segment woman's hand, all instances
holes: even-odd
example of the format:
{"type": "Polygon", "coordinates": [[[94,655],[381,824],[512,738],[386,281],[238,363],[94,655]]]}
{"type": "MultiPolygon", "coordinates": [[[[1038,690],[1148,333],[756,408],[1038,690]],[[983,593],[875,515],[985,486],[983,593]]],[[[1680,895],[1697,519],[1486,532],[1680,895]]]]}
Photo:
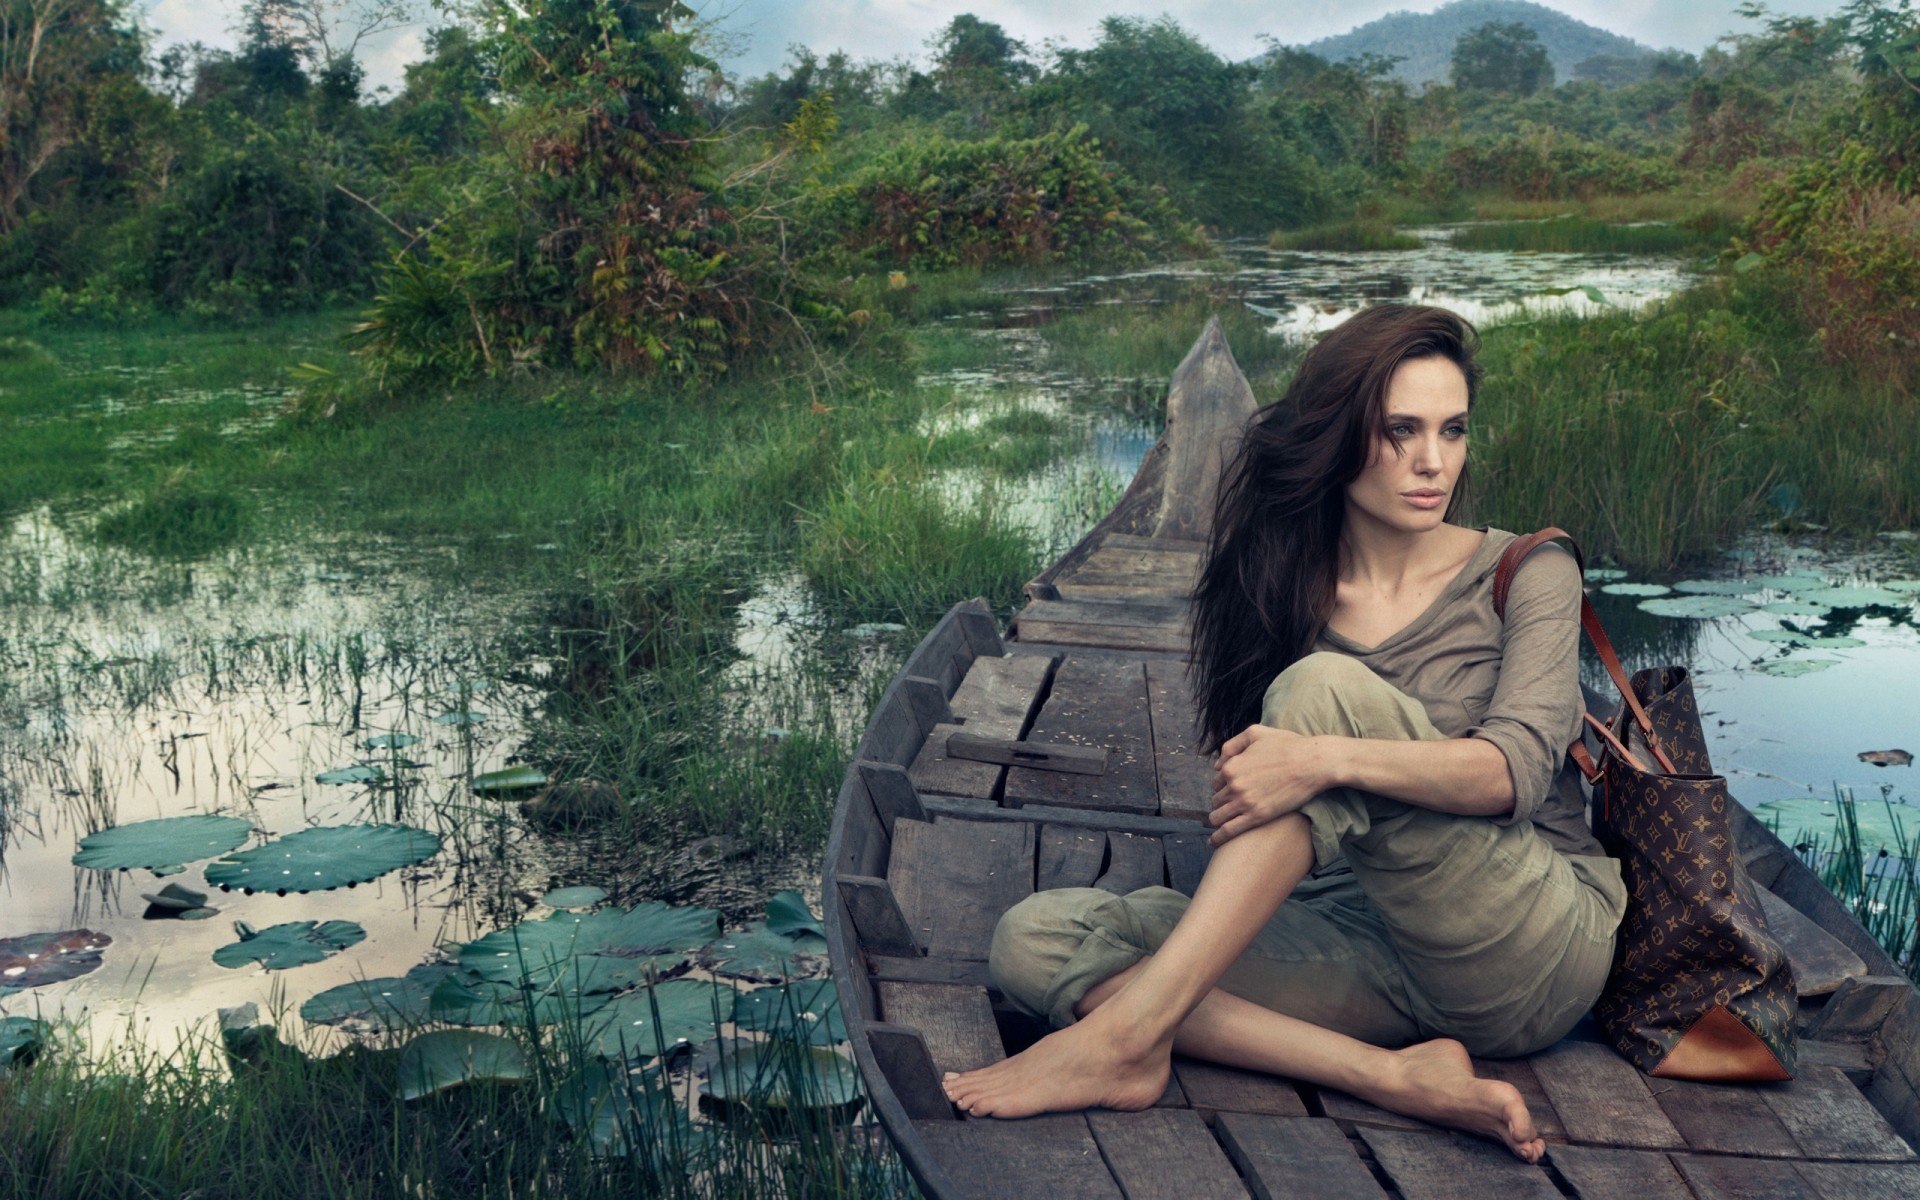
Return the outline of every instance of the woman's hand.
{"type": "Polygon", "coordinates": [[[1333,785],[1330,773],[1329,739],[1254,724],[1222,745],[1213,782],[1212,809],[1207,821],[1216,828],[1210,840],[1212,845],[1220,846],[1233,837],[1295,811],[1313,797],[1333,785]]]}

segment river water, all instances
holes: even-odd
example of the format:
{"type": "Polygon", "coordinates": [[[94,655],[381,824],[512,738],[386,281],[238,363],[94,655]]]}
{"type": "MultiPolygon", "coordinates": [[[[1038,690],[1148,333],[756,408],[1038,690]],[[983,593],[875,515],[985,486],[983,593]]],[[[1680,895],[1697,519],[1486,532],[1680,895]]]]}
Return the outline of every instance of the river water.
{"type": "MultiPolygon", "coordinates": [[[[128,1036],[162,1046],[218,1008],[253,1002],[291,1027],[302,999],[348,979],[401,974],[437,951],[521,917],[548,887],[597,882],[563,842],[531,834],[509,804],[474,793],[473,776],[512,764],[544,693],[537,660],[501,672],[497,644],[526,618],[524,603],[431,585],[419,563],[434,547],[358,544],[236,549],[184,567],[70,538],[44,510],[19,516],[0,536],[0,936],[85,927],[114,938],[101,970],[0,999],[0,1013],[60,1015],[88,1023],[98,1044],[128,1036]],[[443,839],[440,854],[356,887],[305,896],[211,892],[214,920],[147,920],[144,896],[171,881],[206,891],[201,862],[172,877],[74,867],[78,839],[106,827],[166,816],[217,812],[246,818],[257,842],[318,825],[406,821],[443,839]],[[242,920],[257,928],[302,919],[357,921],[368,937],[348,952],[286,973],[222,969],[210,959],[242,920]],[[331,785],[316,776],[360,764],[381,768],[382,779],[331,785]],[[387,733],[420,739],[401,749],[369,750],[366,742],[387,733]]],[[[1010,313],[962,320],[1000,346],[1003,368],[929,378],[957,398],[935,423],[1030,408],[1061,420],[1069,450],[1050,466],[1014,482],[953,470],[938,482],[960,504],[991,488],[1052,556],[1072,543],[1118,494],[1157,434],[1114,402],[1110,386],[1053,368],[1033,324],[1066,307],[1150,302],[1186,288],[1233,296],[1286,337],[1324,329],[1367,301],[1405,298],[1449,305],[1483,322],[1516,319],[1547,306],[1592,309],[1591,287],[1613,305],[1639,305],[1686,285],[1689,266],[1666,259],[1453,251],[1435,228],[1416,252],[1296,253],[1229,245],[1220,261],[1071,279],[1024,291],[1010,313]]],[[[1914,747],[1920,650],[1912,592],[1806,615],[1764,610],[1825,586],[1908,581],[1919,573],[1911,539],[1841,547],[1806,538],[1757,537],[1702,574],[1709,582],[1793,575],[1792,589],[1755,582],[1740,614],[1708,620],[1655,617],[1628,596],[1596,596],[1630,664],[1680,659],[1693,665],[1717,760],[1748,804],[1796,800],[1785,821],[1818,822],[1836,784],[1874,798],[1920,798],[1908,768],[1867,766],[1858,752],[1914,747]],[[1829,640],[1812,646],[1752,636],[1781,628],[1829,640]],[[1817,660],[1826,665],[1783,675],[1768,663],[1817,660]]],[[[829,703],[831,721],[851,737],[874,682],[890,675],[910,639],[882,623],[849,629],[825,616],[798,575],[774,570],[740,606],[732,677],[745,694],[754,680],[794,672],[810,655],[847,653],[850,633],[861,661],[829,703]]],[[[740,719],[771,737],[773,717],[746,706],[740,719]]]]}

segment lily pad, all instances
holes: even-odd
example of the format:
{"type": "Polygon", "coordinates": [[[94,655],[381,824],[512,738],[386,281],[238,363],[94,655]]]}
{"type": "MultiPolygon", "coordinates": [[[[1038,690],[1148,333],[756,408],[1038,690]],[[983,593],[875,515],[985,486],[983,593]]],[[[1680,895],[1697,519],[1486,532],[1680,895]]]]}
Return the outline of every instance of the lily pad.
{"type": "Polygon", "coordinates": [[[318,993],[301,1005],[299,1012],[307,1023],[342,1026],[356,1031],[397,1030],[419,1027],[429,1019],[429,1001],[435,987],[454,971],[449,964],[425,964],[410,969],[404,977],[384,977],[350,982],[318,993]]]}
{"type": "Polygon", "coordinates": [[[1860,761],[1877,767],[1898,766],[1911,766],[1914,756],[1905,749],[1895,749],[1860,752],[1857,756],[1860,761]]]}
{"type": "Polygon", "coordinates": [[[568,909],[589,907],[607,899],[609,894],[603,889],[595,886],[576,886],[551,890],[541,897],[541,903],[555,909],[568,909]]]}
{"type": "Polygon", "coordinates": [[[664,1076],[656,1069],[629,1071],[624,1064],[594,1061],[563,1081],[552,1093],[551,1112],[598,1157],[645,1157],[656,1169],[684,1171],[686,1162],[697,1157],[710,1136],[706,1130],[694,1128],[684,1108],[676,1102],[664,1076]]]}
{"type": "Polygon", "coordinates": [[[111,827],[82,839],[72,859],[73,865],[101,870],[167,867],[225,853],[245,842],[252,825],[243,818],[206,814],[198,814],[139,822],[111,827]]]}
{"type": "Polygon", "coordinates": [[[442,842],[436,835],[410,826],[393,824],[321,827],[299,831],[256,848],[216,860],[205,869],[206,881],[225,890],[236,888],[280,894],[320,891],[369,881],[398,868],[421,862],[438,852],[442,842]]]}
{"type": "Polygon", "coordinates": [[[468,726],[485,722],[488,718],[488,714],[480,711],[463,710],[444,713],[432,718],[435,724],[450,726],[468,726]]]}
{"type": "Polygon", "coordinates": [[[1823,617],[1832,610],[1832,606],[1795,599],[1791,600],[1770,602],[1760,606],[1762,611],[1784,616],[1823,617]]]}
{"type": "Polygon", "coordinates": [[[157,893],[142,893],[142,898],[146,899],[153,908],[182,911],[204,906],[208,897],[207,893],[197,891],[175,883],[169,883],[157,893]]]}
{"type": "Polygon", "coordinates": [[[198,907],[178,912],[177,919],[184,920],[202,920],[219,914],[220,909],[214,907],[198,907]]]}
{"type": "Polygon", "coordinates": [[[1749,580],[1682,580],[1673,584],[1673,590],[1681,593],[1698,595],[1743,596],[1761,590],[1761,585],[1749,580]]]}
{"type": "Polygon", "coordinates": [[[1801,572],[1756,577],[1753,582],[1756,586],[1767,589],[1796,594],[1809,590],[1827,587],[1827,581],[1821,576],[1809,573],[1801,572]]]}
{"type": "Polygon", "coordinates": [[[1778,677],[1789,678],[1797,677],[1825,670],[1837,664],[1837,660],[1825,659],[1783,659],[1762,664],[1754,669],[1758,672],[1778,677]]]}
{"type": "Polygon", "coordinates": [[[110,936],[84,928],[59,932],[40,933],[0,939],[0,987],[24,989],[65,981],[91,972],[100,966],[102,951],[113,941],[110,936]]]}
{"type": "Polygon", "coordinates": [[[714,1036],[721,1023],[730,1019],[737,999],[732,986],[707,980],[678,979],[626,993],[601,1009],[581,1026],[585,1051],[611,1060],[642,1061],[669,1053],[683,1045],[700,1043],[714,1036]]]}
{"type": "Polygon", "coordinates": [[[477,1082],[516,1084],[531,1078],[531,1067],[520,1044],[503,1036],[466,1030],[441,1030],[416,1035],[401,1051],[398,1066],[401,1099],[411,1101],[477,1082]]]}
{"type": "Polygon", "coordinates": [[[217,948],[212,955],[214,963],[230,969],[239,969],[257,961],[266,971],[283,970],[321,961],[364,940],[366,933],[360,925],[349,921],[329,921],[321,923],[310,920],[280,924],[256,931],[244,921],[233,922],[240,940],[217,948]]]}
{"type": "Polygon", "coordinates": [[[588,994],[581,988],[564,988],[557,983],[544,989],[527,989],[481,979],[468,971],[449,975],[436,986],[430,998],[429,1011],[432,1020],[467,1026],[491,1025],[521,1027],[572,1024],[604,1007],[612,997],[604,993],[588,994]]]}
{"type": "Polygon", "coordinates": [[[482,774],[473,778],[472,787],[477,792],[487,793],[523,790],[544,786],[548,781],[547,775],[537,769],[522,765],[482,774]]]}
{"type": "Polygon", "coordinates": [[[847,1033],[838,1005],[832,979],[820,979],[761,988],[741,993],[734,1004],[733,1019],[739,1029],[765,1032],[778,1038],[815,1045],[827,1045],[846,1041],[847,1033]]]}
{"type": "Polygon", "coordinates": [[[0,1068],[32,1061],[45,1046],[51,1034],[51,1027],[45,1022],[37,1019],[19,1016],[0,1017],[0,1068]]]}
{"type": "Polygon", "coordinates": [[[543,990],[564,977],[569,990],[613,990],[630,984],[649,970],[662,974],[686,962],[686,953],[713,940],[719,915],[712,910],[650,902],[626,910],[611,908],[585,914],[562,912],[541,920],[528,920],[487,935],[461,948],[460,965],[491,981],[543,990]]]}
{"type": "Polygon", "coordinates": [[[774,982],[818,974],[828,951],[824,938],[811,934],[786,935],[772,931],[766,923],[758,923],[738,932],[725,934],[703,950],[700,956],[701,965],[719,975],[763,982],[774,982]]]}
{"type": "Polygon", "coordinates": [[[1643,611],[1659,616],[1692,619],[1709,619],[1736,615],[1750,611],[1754,607],[1745,601],[1730,597],[1708,595],[1704,596],[1677,596],[1643,601],[1638,607],[1643,611]]]}
{"type": "Polygon", "coordinates": [[[1591,582],[1608,582],[1626,579],[1628,573],[1624,570],[1612,568],[1587,568],[1584,573],[1586,579],[1591,582]]]}
{"type": "Polygon", "coordinates": [[[857,1108],[863,1096],[857,1069],[849,1059],[831,1050],[776,1042],[759,1043],[737,1042],[718,1060],[701,1089],[702,1095],[722,1105],[754,1105],[782,1109],[825,1108],[847,1112],[857,1108]]]}
{"type": "Polygon", "coordinates": [[[809,933],[824,939],[825,931],[820,919],[814,916],[797,890],[790,889],[776,894],[768,901],[766,926],[775,933],[787,934],[809,933]]]}
{"type": "Polygon", "coordinates": [[[1813,603],[1824,603],[1836,608],[1891,607],[1904,607],[1912,602],[1909,598],[1887,588],[1868,586],[1836,586],[1809,590],[1798,597],[1813,603]]]}
{"type": "Polygon", "coordinates": [[[415,735],[396,732],[379,735],[366,739],[361,743],[363,748],[369,750],[394,750],[403,749],[419,743],[422,739],[415,735]]]}
{"type": "MultiPolygon", "coordinates": [[[[1833,799],[1810,796],[1799,796],[1755,805],[1754,813],[1791,845],[1816,839],[1824,845],[1832,845],[1838,830],[1842,809],[1833,799]]],[[[1892,854],[1899,854],[1903,845],[1911,850],[1916,829],[1920,824],[1920,809],[1875,800],[1854,802],[1852,809],[1862,851],[1871,858],[1882,848],[1892,854]]]]}
{"type": "Polygon", "coordinates": [[[1847,635],[1816,635],[1805,638],[1804,644],[1810,648],[1831,649],[1849,649],[1867,646],[1864,640],[1847,635]]]}
{"type": "Polygon", "coordinates": [[[385,779],[385,772],[377,767],[366,765],[355,765],[321,773],[315,777],[317,783],[332,785],[346,785],[378,782],[385,779]]]}
{"type": "Polygon", "coordinates": [[[1601,589],[1605,594],[1636,597],[1655,597],[1668,595],[1670,589],[1663,585],[1634,582],[1617,582],[1605,585],[1601,589]]]}
{"type": "Polygon", "coordinates": [[[1771,643],[1804,644],[1812,635],[1789,629],[1777,628],[1747,631],[1750,639],[1771,643]]]}

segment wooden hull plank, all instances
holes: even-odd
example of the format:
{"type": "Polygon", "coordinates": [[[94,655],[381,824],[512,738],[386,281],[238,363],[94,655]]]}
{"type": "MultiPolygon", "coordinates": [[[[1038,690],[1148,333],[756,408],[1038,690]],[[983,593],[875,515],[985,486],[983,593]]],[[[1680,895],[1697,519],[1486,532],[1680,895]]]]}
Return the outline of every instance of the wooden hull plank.
{"type": "Polygon", "coordinates": [[[1762,1094],[1807,1158],[1894,1161],[1915,1159],[1914,1150],[1836,1067],[1812,1065],[1800,1068],[1793,1081],[1760,1089],[1762,1094]]]}
{"type": "Polygon", "coordinates": [[[901,957],[869,953],[867,957],[871,978],[875,983],[890,982],[967,985],[989,988],[993,985],[985,961],[929,958],[921,956],[901,957]]]}
{"type": "Polygon", "coordinates": [[[1806,1020],[1802,1029],[1802,1038],[1834,1042],[1865,1041],[1879,1032],[1886,1021],[1912,991],[1912,984],[1902,976],[1865,975],[1844,979],[1821,1008],[1806,1020]]]}
{"type": "Polygon", "coordinates": [[[1821,1193],[1788,1162],[1736,1157],[1701,1156],[1676,1154],[1671,1159],[1699,1200],[1823,1200],[1821,1193]]]}
{"type": "Polygon", "coordinates": [[[1654,1149],[1684,1149],[1686,1143],[1650,1093],[1639,1071],[1610,1047],[1598,1043],[1567,1039],[1531,1057],[1531,1065],[1572,1140],[1584,1143],[1654,1149]]]}
{"type": "Polygon", "coordinates": [[[1444,1135],[1445,1130],[1415,1118],[1385,1110],[1344,1092],[1330,1088],[1317,1088],[1316,1101],[1322,1113],[1329,1119],[1348,1123],[1444,1135]]]}
{"type": "Polygon", "coordinates": [[[1223,1151],[1210,1135],[1200,1116],[1188,1108],[1153,1108],[1141,1112],[1089,1111],[1088,1123],[1108,1165],[1129,1200],[1246,1200],[1248,1192],[1223,1151]]]}
{"type": "Polygon", "coordinates": [[[1107,851],[1108,834],[1099,830],[1049,824],[1041,827],[1036,865],[1036,891],[1078,887],[1092,887],[1101,874],[1107,851]]]}
{"type": "Polygon", "coordinates": [[[1920,1197],[1920,1165],[1907,1164],[1834,1163],[1808,1162],[1796,1164],[1797,1172],[1817,1189],[1824,1200],[1861,1200],[1868,1197],[1920,1197]]]}
{"type": "Polygon", "coordinates": [[[1274,1075],[1176,1056],[1173,1061],[1173,1069],[1190,1107],[1203,1113],[1232,1112],[1303,1118],[1309,1114],[1295,1085],[1274,1075]]]}
{"type": "Polygon", "coordinates": [[[1731,1086],[1650,1078],[1645,1081],[1657,1102],[1692,1150],[1765,1157],[1800,1158],[1798,1145],[1769,1105],[1761,1089],[1753,1086],[1731,1086]]]}
{"type": "Polygon", "coordinates": [[[1442,1136],[1363,1126],[1359,1133],[1405,1200],[1484,1200],[1491,1195],[1514,1200],[1560,1200],[1561,1194],[1541,1168],[1520,1161],[1502,1146],[1478,1137],[1442,1136]]]}
{"type": "Polygon", "coordinates": [[[1163,849],[1167,859],[1169,886],[1190,897],[1194,894],[1210,860],[1213,848],[1210,841],[1210,830],[1166,834],[1162,836],[1163,849]]]}
{"type": "Polygon", "coordinates": [[[1668,1157],[1661,1152],[1558,1145],[1549,1147],[1549,1162],[1572,1187],[1576,1200],[1694,1200],[1693,1195],[1668,1157]]]}
{"type": "Polygon", "coordinates": [[[986,823],[944,818],[932,823],[903,820],[896,823],[887,879],[911,928],[931,958],[985,960],[995,924],[1006,910],[1032,892],[1034,853],[1034,826],[1023,823],[986,823]]]}
{"type": "Polygon", "coordinates": [[[1029,723],[1052,667],[1050,659],[1011,656],[977,658],[948,702],[953,722],[936,728],[922,746],[909,773],[920,792],[993,799],[1003,771],[996,765],[946,757],[944,735],[961,726],[968,732],[990,737],[1013,739],[1021,737],[1029,723]]]}
{"type": "Polygon", "coordinates": [[[1126,603],[1094,600],[1062,600],[1054,601],[1033,601],[1016,617],[1020,640],[1068,645],[1183,652],[1189,645],[1186,605],[1162,601],[1126,603]]]}
{"type": "Polygon", "coordinates": [[[1798,995],[1804,997],[1832,993],[1848,978],[1868,975],[1868,969],[1861,957],[1796,909],[1764,887],[1755,885],[1769,931],[1781,945],[1791,963],[1798,995]]]}
{"type": "Polygon", "coordinates": [[[866,1021],[855,1035],[864,1037],[876,1063],[894,1096],[909,1117],[915,1119],[954,1120],[955,1112],[942,1087],[940,1075],[919,1030],[911,1027],[866,1021]]]}
{"type": "Polygon", "coordinates": [[[985,988],[978,987],[881,981],[877,985],[882,1020],[892,1024],[918,1028],[939,1073],[971,1071],[1004,1059],[1006,1054],[985,988]]]}
{"type": "Polygon", "coordinates": [[[960,1189],[956,1195],[991,1200],[1127,1200],[1104,1161],[1083,1114],[1066,1114],[1015,1120],[914,1121],[913,1125],[940,1166],[950,1174],[960,1189]]]}
{"type": "Polygon", "coordinates": [[[1194,702],[1183,665],[1157,661],[1145,664],[1161,815],[1204,822],[1212,808],[1212,758],[1200,753],[1194,702]]]}
{"type": "Polygon", "coordinates": [[[1222,1112],[1214,1123],[1215,1134],[1259,1200],[1379,1200],[1386,1195],[1366,1165],[1361,1160],[1346,1136],[1329,1120],[1222,1112]]]}
{"type": "Polygon", "coordinates": [[[1114,832],[1107,836],[1108,862],[1106,870],[1093,886],[1123,896],[1139,889],[1166,885],[1164,855],[1160,838],[1141,834],[1114,832]]]}
{"type": "Polygon", "coordinates": [[[1115,661],[1067,656],[1055,672],[1052,689],[1028,736],[1034,740],[1108,748],[1107,772],[1098,777],[1009,767],[1004,790],[1005,803],[1012,807],[1034,804],[1156,814],[1159,807],[1144,668],[1140,661],[1115,661]]]}

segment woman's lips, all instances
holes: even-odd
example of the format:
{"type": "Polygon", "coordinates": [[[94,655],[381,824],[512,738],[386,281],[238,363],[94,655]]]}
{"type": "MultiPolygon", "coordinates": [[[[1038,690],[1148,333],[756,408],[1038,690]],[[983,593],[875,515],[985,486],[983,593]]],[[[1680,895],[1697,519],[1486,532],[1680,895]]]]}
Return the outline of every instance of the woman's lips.
{"type": "Polygon", "coordinates": [[[1437,508],[1444,504],[1446,497],[1444,492],[1423,490],[1401,494],[1407,501],[1418,509],[1429,510],[1437,508]]]}

